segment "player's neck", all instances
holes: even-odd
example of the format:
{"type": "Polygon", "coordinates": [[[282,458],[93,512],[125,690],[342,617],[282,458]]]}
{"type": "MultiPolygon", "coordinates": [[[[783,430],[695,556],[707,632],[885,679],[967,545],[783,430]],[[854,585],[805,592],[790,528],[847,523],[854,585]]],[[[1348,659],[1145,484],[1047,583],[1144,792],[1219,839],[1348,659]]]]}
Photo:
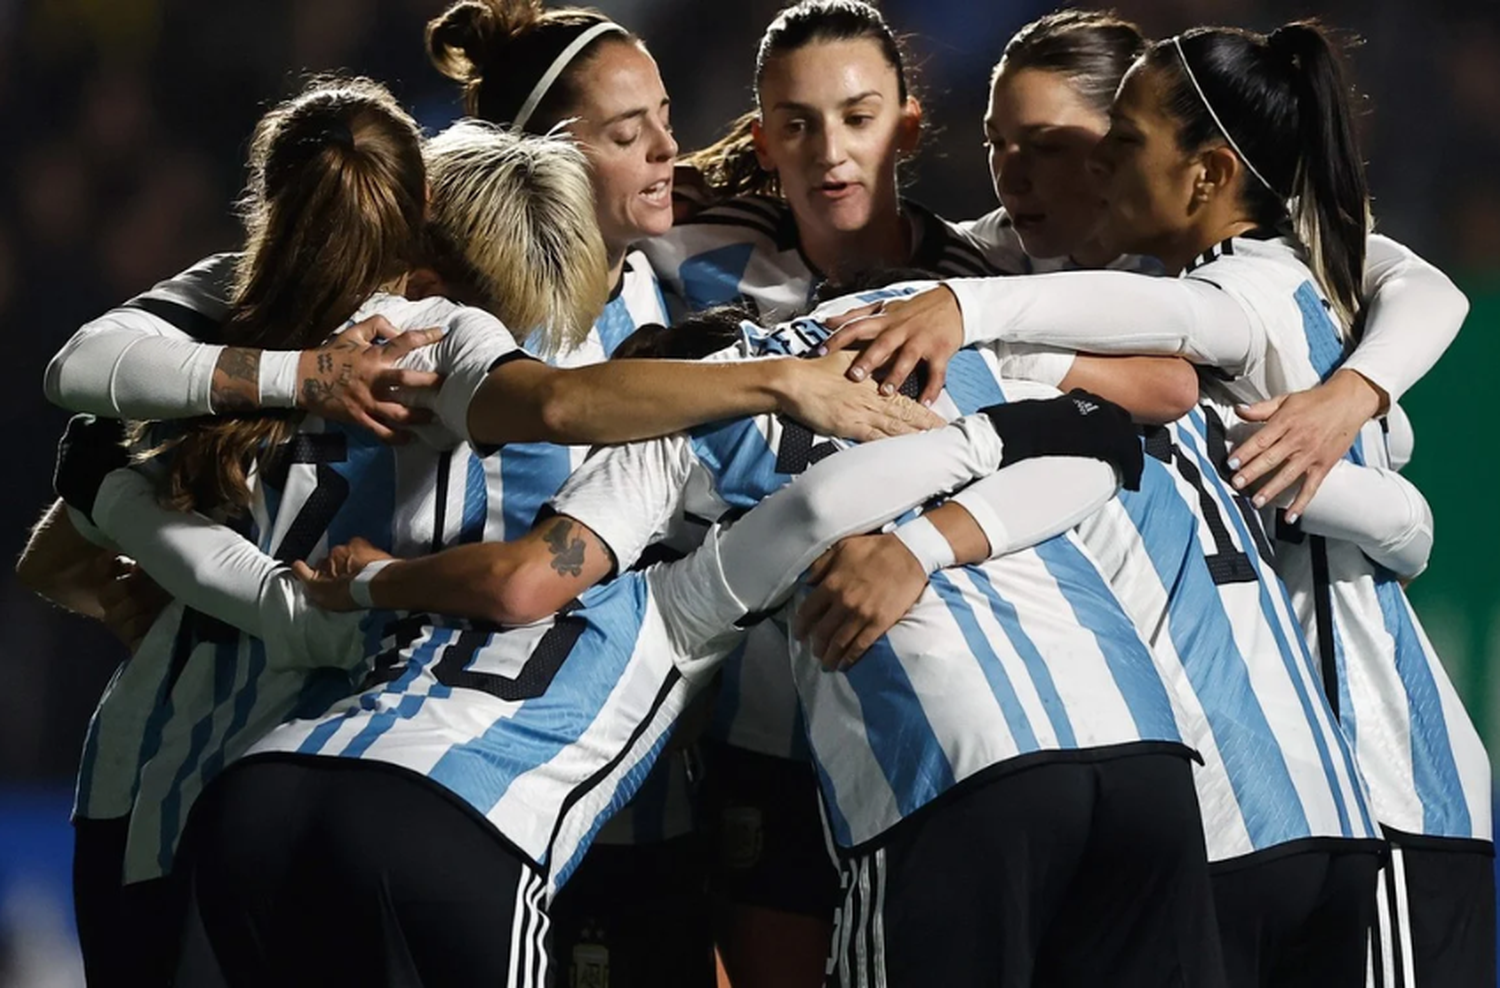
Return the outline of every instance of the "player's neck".
{"type": "Polygon", "coordinates": [[[606,259],[609,265],[608,283],[612,288],[620,283],[623,273],[623,267],[628,245],[606,245],[606,259]]]}
{"type": "Polygon", "coordinates": [[[858,272],[875,269],[908,266],[913,248],[913,234],[910,225],[897,204],[892,204],[889,211],[871,217],[871,221],[861,229],[852,231],[799,229],[802,253],[815,269],[836,282],[858,272]]]}
{"type": "Polygon", "coordinates": [[[1070,253],[1069,257],[1079,267],[1087,269],[1102,269],[1107,267],[1120,256],[1117,252],[1103,244],[1098,238],[1089,241],[1070,253]]]}
{"type": "Polygon", "coordinates": [[[1170,244],[1155,253],[1169,275],[1178,275],[1196,258],[1223,241],[1255,229],[1258,224],[1242,212],[1236,203],[1217,200],[1206,205],[1191,218],[1189,224],[1176,236],[1171,238],[1170,244]]]}

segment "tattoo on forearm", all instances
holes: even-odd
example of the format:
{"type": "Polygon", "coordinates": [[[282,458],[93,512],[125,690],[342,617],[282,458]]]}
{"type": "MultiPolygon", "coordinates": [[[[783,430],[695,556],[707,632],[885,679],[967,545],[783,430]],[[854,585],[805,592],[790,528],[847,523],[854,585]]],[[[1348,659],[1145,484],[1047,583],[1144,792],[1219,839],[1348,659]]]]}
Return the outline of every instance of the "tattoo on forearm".
{"type": "Polygon", "coordinates": [[[216,412],[239,412],[253,410],[259,407],[259,368],[261,355],[259,350],[236,347],[226,347],[222,352],[214,368],[211,390],[211,399],[216,412]]]}
{"type": "Polygon", "coordinates": [[[558,519],[545,533],[544,540],[552,557],[551,566],[561,576],[581,577],[585,556],[585,543],[582,538],[573,536],[573,522],[565,519],[558,519]]]}

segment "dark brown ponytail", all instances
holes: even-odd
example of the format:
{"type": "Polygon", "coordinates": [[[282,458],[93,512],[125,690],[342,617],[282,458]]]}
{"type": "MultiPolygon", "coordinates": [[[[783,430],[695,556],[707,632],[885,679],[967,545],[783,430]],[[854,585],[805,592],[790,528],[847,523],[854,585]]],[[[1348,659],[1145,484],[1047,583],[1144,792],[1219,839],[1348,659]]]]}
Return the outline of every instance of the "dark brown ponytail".
{"type": "MultiPolygon", "coordinates": [[[[227,345],[288,350],[316,347],[337,331],[367,297],[417,262],[425,198],[425,178],[418,127],[383,86],[365,79],[321,79],[264,115],[252,136],[248,190],[240,205],[247,234],[223,339],[227,345]]],[[[163,502],[180,509],[242,509],[250,505],[249,471],[295,430],[295,417],[286,413],[264,413],[253,417],[205,419],[191,423],[175,447],[163,502]]]]}
{"type": "Polygon", "coordinates": [[[1153,45],[1145,58],[1153,70],[1164,73],[1167,84],[1166,111],[1179,122],[1178,145],[1189,152],[1221,140],[1236,146],[1245,168],[1240,192],[1248,210],[1261,226],[1293,231],[1308,251],[1312,267],[1345,327],[1352,330],[1357,324],[1368,223],[1368,187],[1354,131],[1351,95],[1336,47],[1319,23],[1304,21],[1283,26],[1268,37],[1233,28],[1202,28],[1153,45]]]}

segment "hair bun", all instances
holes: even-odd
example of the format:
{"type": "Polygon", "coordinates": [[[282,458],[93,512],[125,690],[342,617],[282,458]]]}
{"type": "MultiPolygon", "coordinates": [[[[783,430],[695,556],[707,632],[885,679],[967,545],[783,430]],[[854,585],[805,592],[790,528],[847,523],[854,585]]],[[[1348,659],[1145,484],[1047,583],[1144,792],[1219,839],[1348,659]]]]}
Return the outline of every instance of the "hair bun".
{"type": "Polygon", "coordinates": [[[533,27],[545,12],[539,0],[459,0],[427,24],[426,35],[429,57],[439,72],[461,84],[479,83],[496,49],[533,27]]]}

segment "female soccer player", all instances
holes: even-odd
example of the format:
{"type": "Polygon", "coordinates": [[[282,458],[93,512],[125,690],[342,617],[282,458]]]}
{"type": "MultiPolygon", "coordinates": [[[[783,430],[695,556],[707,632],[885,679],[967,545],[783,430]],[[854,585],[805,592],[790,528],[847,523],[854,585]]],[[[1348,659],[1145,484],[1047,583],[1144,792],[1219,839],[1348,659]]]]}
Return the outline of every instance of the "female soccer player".
{"type": "MultiPolygon", "coordinates": [[[[463,245],[464,255],[439,254],[434,264],[451,277],[447,289],[463,297],[484,298],[523,325],[542,325],[559,344],[590,323],[606,293],[604,256],[588,203],[587,178],[575,153],[554,143],[528,146],[469,125],[433,142],[433,207],[442,241],[463,245]],[[563,253],[549,267],[534,250],[535,243],[553,244],[563,253]]],[[[151,820],[132,824],[139,868],[130,870],[135,882],[165,873],[193,795],[224,761],[303,700],[310,701],[306,674],[269,672],[245,640],[210,631],[197,636],[193,626],[176,643],[165,633],[159,663],[132,661],[128,677],[139,689],[112,688],[96,723],[98,740],[86,749],[81,798],[87,802],[95,767],[107,769],[127,801],[136,790],[143,761],[148,760],[164,794],[146,802],[151,820]],[[198,641],[223,661],[182,663],[198,641]],[[160,702],[167,687],[172,691],[171,719],[160,702]],[[112,724],[118,727],[107,740],[102,729],[112,724]]],[[[172,326],[140,326],[157,318],[152,312],[192,312],[180,303],[211,298],[202,285],[213,273],[200,268],[174,290],[154,293],[113,323],[92,326],[54,362],[51,381],[88,404],[116,407],[125,413],[202,412],[205,405],[240,393],[249,405],[275,388],[260,388],[257,381],[278,379],[286,368],[295,371],[301,359],[295,350],[272,354],[262,363],[259,349],[211,346],[171,337],[172,326]],[[176,395],[163,395],[161,358],[174,367],[185,349],[191,359],[216,369],[215,381],[175,378],[176,395]],[[89,365],[103,350],[108,363],[89,365]],[[112,359],[127,351],[137,362],[112,359]],[[176,299],[156,306],[164,294],[176,299]]],[[[606,420],[630,428],[665,412],[668,429],[684,423],[675,412],[708,396],[689,383],[630,368],[611,385],[588,384],[589,371],[551,371],[535,361],[511,361],[495,370],[496,379],[514,378],[511,383],[480,390],[472,403],[477,410],[472,433],[491,443],[549,437],[584,440],[606,436],[592,431],[606,420]],[[641,402],[641,384],[673,391],[660,401],[641,402]],[[633,405],[635,412],[611,406],[611,395],[633,405]],[[578,383],[570,399],[568,380],[578,383]],[[516,400],[526,390],[534,398],[516,400]]],[[[483,466],[478,457],[467,452],[416,467],[411,477],[479,477],[477,493],[463,482],[459,503],[450,510],[441,502],[392,525],[391,517],[375,517],[392,496],[347,502],[364,514],[346,522],[429,544],[451,539],[487,517],[483,466]]],[[[314,114],[322,104],[311,96],[268,121],[259,152],[267,163],[258,180],[272,182],[255,217],[267,231],[256,247],[269,241],[299,243],[297,220],[311,210],[289,211],[283,203],[305,189],[320,164],[341,165],[334,152],[347,144],[333,143],[327,159],[274,157],[277,140],[300,140],[299,131],[277,130],[286,116],[305,127],[295,110],[314,114]]],[[[395,468],[392,453],[358,432],[337,435],[293,445],[304,451],[274,485],[279,489],[288,478],[303,496],[315,495],[324,480],[348,491],[361,476],[378,485],[395,468]],[[331,462],[345,462],[346,477],[331,462]],[[342,439],[342,458],[333,448],[342,439]]],[[[213,454],[211,470],[183,476],[179,489],[196,503],[219,504],[244,492],[246,462],[213,454]]],[[[287,514],[282,529],[275,529],[276,509],[256,519],[270,542],[298,556],[313,551],[336,516],[323,490],[316,521],[292,524],[301,514],[287,514]]],[[[766,402],[765,384],[782,393],[786,383],[760,373],[739,383],[716,378],[703,410],[713,419],[741,404],[752,408],[766,402]]],[[[323,287],[274,270],[279,251],[246,254],[241,270],[260,273],[260,283],[312,293],[323,287]]],[[[484,349],[484,320],[454,317],[454,329],[469,327],[470,357],[484,349]]],[[[447,312],[402,304],[375,305],[403,317],[447,317],[447,312]]],[[[309,298],[308,307],[291,309],[342,322],[347,315],[309,298]]],[[[335,142],[347,141],[336,120],[316,132],[335,142]]],[[[324,684],[323,703],[351,689],[346,676],[343,686],[324,684]]],[[[347,203],[354,218],[380,217],[378,211],[347,203]]],[[[258,343],[278,338],[275,325],[261,328],[258,343]]],[[[806,384],[813,367],[786,367],[806,384]]],[[[289,325],[308,340],[321,327],[289,325]]],[[[201,425],[196,433],[224,438],[217,426],[201,425]]],[[[459,350],[465,334],[449,334],[448,349],[459,350]]],[[[250,423],[251,430],[276,430],[274,423],[250,423]]],[[[362,263],[362,255],[352,249],[340,258],[362,263]]],[[[262,306],[281,312],[279,297],[262,306]]],[[[302,139],[303,154],[320,146],[302,139]]],[[[276,505],[286,509],[295,500],[284,497],[276,505]]],[[[376,175],[400,173],[389,166],[376,175]]],[[[396,267],[411,265],[415,252],[396,267]]],[[[421,194],[414,215],[420,220],[421,194]]],[[[356,161],[362,147],[355,138],[356,161]]]]}
{"type": "MultiPolygon", "coordinates": [[[[758,111],[740,121],[728,139],[684,159],[704,176],[714,203],[642,247],[666,286],[692,310],[737,300],[750,305],[764,324],[786,319],[810,309],[820,284],[846,284],[870,268],[913,267],[953,277],[991,273],[972,246],[950,223],[899,194],[898,169],[901,159],[915,152],[921,135],[921,111],[905,51],[878,9],[857,0],[806,0],[781,11],[760,39],[754,82],[758,111]]],[[[814,781],[797,719],[783,641],[767,628],[756,628],[743,655],[730,663],[705,746],[704,812],[715,846],[713,890],[725,905],[717,939],[729,976],[738,987],[820,985],[838,889],[817,818],[814,781]]]]}
{"type": "MultiPolygon", "coordinates": [[[[1084,282],[1153,294],[1134,309],[1117,293],[1101,300],[1115,312],[1097,325],[1129,335],[1171,311],[1180,320],[1177,350],[1229,373],[1230,380],[1208,388],[1244,400],[1265,399],[1329,379],[1348,350],[1348,314],[1358,305],[1365,244],[1363,187],[1330,46],[1314,29],[1293,25],[1266,39],[1226,31],[1198,32],[1154,46],[1120,91],[1109,136],[1101,147],[1109,203],[1102,236],[1106,254],[1126,250],[1150,254],[1189,276],[1180,282],[1126,284],[1111,275],[1063,275],[1056,283],[1070,291],[1087,291],[1084,282]],[[1281,239],[1295,220],[1319,277],[1312,278],[1294,240],[1281,239]],[[1346,315],[1341,333],[1324,313],[1325,306],[1346,315]]],[[[1318,645],[1326,687],[1371,785],[1377,816],[1398,845],[1393,866],[1415,892],[1409,907],[1412,929],[1404,953],[1419,978],[1456,979],[1493,976],[1493,936],[1475,933],[1492,899],[1481,867],[1464,871],[1483,887],[1434,877],[1465,855],[1488,854],[1487,759],[1390,571],[1371,564],[1372,547],[1358,545],[1345,527],[1341,541],[1312,537],[1283,546],[1276,556],[1308,636],[1318,645]],[[1458,901],[1466,901],[1482,918],[1459,939],[1431,931],[1458,901]]],[[[1444,315],[1434,341],[1397,326],[1398,295],[1361,313],[1365,341],[1350,360],[1396,394],[1433,362],[1459,324],[1465,307],[1449,291],[1430,310],[1444,315]]],[[[1080,299],[1070,308],[1022,279],[1001,304],[1024,307],[1032,297],[1049,299],[1026,315],[1070,324],[1073,334],[1021,334],[1091,350],[1119,348],[1121,340],[1096,347],[1081,322],[1105,315],[1080,299]]],[[[1383,435],[1356,437],[1355,462],[1388,466],[1383,435]]],[[[1276,481],[1294,481],[1303,464],[1293,462],[1276,481]]],[[[1235,477],[1237,487],[1265,472],[1259,466],[1235,477]]],[[[1277,535],[1302,540],[1300,532],[1278,523],[1277,535]]],[[[1137,336],[1126,350],[1160,346],[1137,336]]],[[[1307,488],[1286,513],[1295,521],[1307,488]]],[[[1255,503],[1270,504],[1271,490],[1260,490],[1255,503]]],[[[1411,259],[1373,264],[1388,270],[1411,259]]],[[[1409,912],[1403,899],[1392,918],[1409,912]]],[[[935,295],[925,305],[947,304],[935,295]]]]}
{"type": "MultiPolygon", "coordinates": [[[[561,130],[577,141],[587,158],[613,286],[611,298],[582,345],[548,357],[557,366],[578,366],[607,359],[639,326],[669,322],[655,273],[634,244],[671,229],[673,162],[678,149],[670,127],[670,102],[653,58],[640,38],[593,10],[544,7],[534,0],[461,0],[428,24],[427,45],[436,68],[462,85],[467,114],[536,135],[561,130]]],[[[703,893],[702,857],[694,836],[685,757],[678,751],[661,762],[636,805],[614,818],[553,914],[553,942],[564,965],[594,969],[623,984],[642,983],[689,987],[713,984],[712,948],[703,893]]],[[[587,447],[532,443],[507,445],[497,456],[501,475],[533,477],[525,493],[507,498],[502,505],[504,528],[492,536],[513,539],[529,530],[540,506],[584,459],[587,447]]]]}
{"type": "MultiPolygon", "coordinates": [[[[389,627],[395,644],[375,659],[374,687],[328,712],[270,732],[255,756],[217,781],[195,821],[194,887],[215,950],[233,981],[318,979],[327,970],[386,972],[394,956],[432,976],[460,971],[481,981],[508,967],[527,985],[544,975],[547,897],[567,880],[600,825],[640,781],[689,691],[711,671],[707,642],[720,658],[737,635],[730,627],[736,615],[765,606],[759,592],[736,589],[736,610],[679,622],[672,616],[701,610],[718,576],[716,557],[691,563],[668,586],[631,572],[544,625],[535,620],[609,571],[607,556],[557,526],[550,522],[519,544],[460,547],[414,566],[415,608],[437,600],[442,608],[520,624],[509,630],[475,628],[415,614],[389,627]],[[390,826],[359,806],[403,807],[402,831],[419,853],[383,854],[377,895],[345,868],[370,873],[357,846],[387,840],[390,826]],[[497,830],[505,854],[429,805],[428,793],[449,793],[497,830]],[[294,891],[302,886],[345,890],[336,930],[271,901],[304,901],[321,911],[315,897],[294,891]],[[526,576],[492,562],[443,582],[437,570],[452,559],[502,559],[540,548],[540,572],[526,576]],[[265,868],[268,859],[309,855],[323,863],[310,868],[265,868]],[[402,946],[371,941],[393,923],[404,931],[402,946]],[[329,837],[352,855],[312,853],[329,837]],[[261,817],[291,787],[295,802],[261,817]],[[510,930],[510,938],[477,935],[486,926],[510,930]],[[504,568],[515,589],[493,589],[504,568]],[[518,884],[516,903],[502,892],[518,884]]],[[[213,547],[196,540],[211,524],[179,515],[166,549],[149,541],[153,520],[162,516],[143,477],[119,470],[95,499],[95,518],[177,593],[264,640],[271,665],[355,661],[369,647],[357,624],[334,622],[299,608],[284,568],[226,529],[213,547]],[[213,597],[231,585],[240,588],[228,606],[213,597]],[[205,573],[203,555],[221,561],[205,573]]],[[[1036,448],[1037,417],[1019,404],[989,411],[995,426],[973,421],[929,441],[960,452],[937,460],[919,447],[864,448],[859,456],[888,455],[912,468],[874,491],[866,478],[822,494],[784,521],[730,532],[743,546],[724,557],[726,575],[749,568],[787,586],[827,537],[781,538],[792,559],[767,554],[765,540],[785,527],[848,514],[839,531],[857,530],[1036,448]],[[870,515],[872,496],[896,502],[870,515]],[[1020,431],[999,424],[1012,417],[1025,421],[1020,431]]],[[[1081,446],[1140,457],[1121,412],[1085,416],[1065,399],[1052,412],[1105,439],[1082,439],[1081,446]]],[[[756,427],[790,435],[802,428],[767,416],[762,422],[713,429],[704,448],[776,459],[756,427]]],[[[1056,511],[1105,479],[1102,497],[1113,487],[1113,471],[1076,473],[1041,503],[1056,511]]],[[[615,501],[623,524],[642,524],[634,492],[608,485],[590,496],[615,501]]],[[[742,478],[765,494],[788,479],[767,468],[742,478]]]]}

